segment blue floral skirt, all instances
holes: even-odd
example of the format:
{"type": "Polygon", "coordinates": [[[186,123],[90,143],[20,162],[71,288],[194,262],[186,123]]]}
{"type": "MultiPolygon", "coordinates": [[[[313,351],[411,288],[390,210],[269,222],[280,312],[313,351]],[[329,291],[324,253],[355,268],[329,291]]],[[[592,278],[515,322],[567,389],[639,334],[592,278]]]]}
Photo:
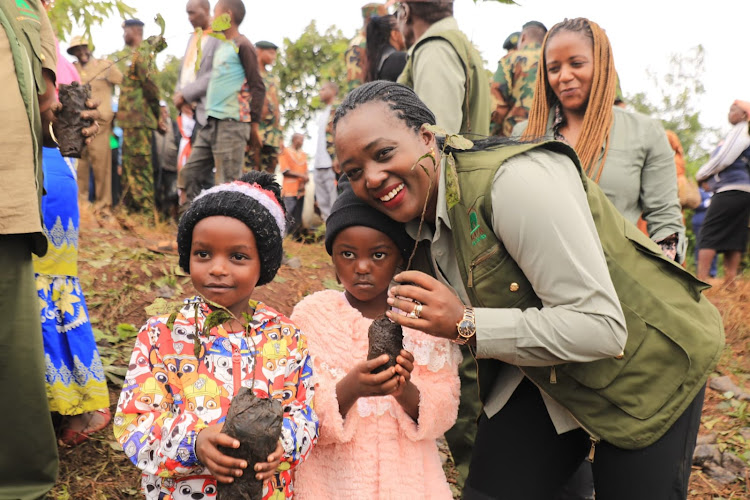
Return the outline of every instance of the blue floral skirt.
{"type": "Polygon", "coordinates": [[[78,241],[79,219],[76,175],[73,160],[63,158],[57,149],[44,148],[43,155],[44,181],[46,193],[42,201],[45,233],[49,241],[48,253],[42,258],[34,258],[34,264],[44,343],[47,388],[50,410],[66,415],[74,415],[109,407],[109,397],[102,364],[95,341],[84,296],[77,276],[78,241]]]}

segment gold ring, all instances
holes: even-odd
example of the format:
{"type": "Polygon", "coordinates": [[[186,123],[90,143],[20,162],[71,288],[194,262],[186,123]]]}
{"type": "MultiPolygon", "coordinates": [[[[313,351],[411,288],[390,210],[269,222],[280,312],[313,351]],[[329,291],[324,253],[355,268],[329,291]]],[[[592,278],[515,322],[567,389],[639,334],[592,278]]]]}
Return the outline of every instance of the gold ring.
{"type": "Polygon", "coordinates": [[[421,303],[417,303],[412,313],[416,319],[419,319],[421,316],[422,311],[422,307],[423,307],[421,303]]]}

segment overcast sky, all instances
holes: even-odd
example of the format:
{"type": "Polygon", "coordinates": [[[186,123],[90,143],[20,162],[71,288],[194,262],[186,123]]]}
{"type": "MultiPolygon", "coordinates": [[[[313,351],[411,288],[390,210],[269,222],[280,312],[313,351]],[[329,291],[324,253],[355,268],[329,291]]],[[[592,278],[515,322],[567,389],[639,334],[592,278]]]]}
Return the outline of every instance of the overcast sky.
{"type": "MultiPolygon", "coordinates": [[[[460,27],[476,45],[493,73],[504,51],[501,46],[507,35],[519,29],[527,20],[539,20],[549,27],[567,17],[588,17],[605,29],[613,45],[615,61],[625,95],[654,88],[646,74],[647,69],[658,72],[667,66],[672,53],[686,53],[701,43],[705,50],[705,73],[703,80],[707,94],[695,100],[704,124],[727,130],[726,116],[730,103],[737,98],[750,100],[750,66],[747,62],[748,24],[750,20],[750,0],[713,0],[709,2],[674,0],[520,0],[518,6],[504,5],[491,1],[455,0],[454,12],[460,27]]],[[[346,36],[353,36],[361,24],[360,7],[367,0],[271,0],[265,1],[245,0],[249,12],[239,30],[252,41],[269,40],[281,46],[284,38],[296,39],[312,19],[316,20],[320,32],[332,24],[341,29],[346,36]]],[[[183,55],[191,28],[181,0],[127,0],[145,23],[146,37],[158,31],[153,19],[157,11],[166,19],[167,54],[183,55]]],[[[121,19],[112,18],[92,31],[98,54],[108,54],[122,47],[121,19]]]]}

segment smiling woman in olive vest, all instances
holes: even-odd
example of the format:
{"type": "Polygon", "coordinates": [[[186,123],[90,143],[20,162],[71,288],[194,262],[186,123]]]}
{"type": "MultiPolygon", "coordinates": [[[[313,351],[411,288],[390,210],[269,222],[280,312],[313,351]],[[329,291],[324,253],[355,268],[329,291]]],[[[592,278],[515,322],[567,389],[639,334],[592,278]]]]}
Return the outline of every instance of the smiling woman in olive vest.
{"type": "Polygon", "coordinates": [[[422,271],[406,271],[396,276],[389,303],[403,313],[388,312],[397,323],[470,346],[478,367],[479,396],[483,406],[464,498],[551,498],[585,458],[592,459],[597,499],[685,498],[706,380],[723,347],[723,329],[718,312],[701,293],[706,286],[662,254],[659,247],[624,219],[599,188],[583,172],[573,149],[561,142],[522,144],[499,140],[475,144],[470,151],[442,150],[442,140],[423,124],[435,124],[434,116],[409,88],[386,82],[372,82],[352,91],[337,110],[335,124],[336,153],[356,195],[395,220],[406,223],[408,233],[422,244],[422,271]],[[424,226],[418,230],[424,208],[424,226]]]}

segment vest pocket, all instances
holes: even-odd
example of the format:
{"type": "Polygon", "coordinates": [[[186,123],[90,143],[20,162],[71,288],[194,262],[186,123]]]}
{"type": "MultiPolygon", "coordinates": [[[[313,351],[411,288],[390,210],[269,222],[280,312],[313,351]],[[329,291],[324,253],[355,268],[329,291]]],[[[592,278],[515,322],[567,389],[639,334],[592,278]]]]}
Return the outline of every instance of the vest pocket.
{"type": "Polygon", "coordinates": [[[660,329],[647,323],[625,304],[621,304],[626,321],[628,336],[622,359],[608,358],[588,363],[564,364],[563,371],[585,387],[595,390],[603,397],[626,413],[637,419],[645,420],[653,416],[663,407],[682,384],[690,367],[690,360],[687,352],[660,329]]]}
{"type": "Polygon", "coordinates": [[[472,304],[481,307],[491,307],[514,308],[519,304],[528,302],[527,297],[533,293],[533,288],[519,267],[511,258],[503,246],[498,242],[473,258],[469,267],[466,286],[469,294],[473,294],[472,304]],[[492,297],[492,305],[485,304],[479,297],[492,297]]]}
{"type": "Polygon", "coordinates": [[[675,284],[680,284],[689,292],[691,296],[696,302],[700,300],[701,291],[709,288],[709,285],[697,279],[694,275],[687,271],[678,264],[665,257],[661,251],[660,247],[646,236],[636,227],[623,219],[624,227],[624,235],[633,245],[638,251],[642,253],[659,267],[659,269],[673,280],[675,284]]]}

